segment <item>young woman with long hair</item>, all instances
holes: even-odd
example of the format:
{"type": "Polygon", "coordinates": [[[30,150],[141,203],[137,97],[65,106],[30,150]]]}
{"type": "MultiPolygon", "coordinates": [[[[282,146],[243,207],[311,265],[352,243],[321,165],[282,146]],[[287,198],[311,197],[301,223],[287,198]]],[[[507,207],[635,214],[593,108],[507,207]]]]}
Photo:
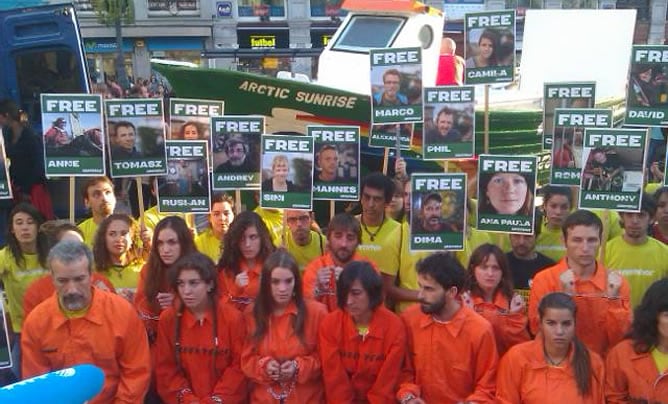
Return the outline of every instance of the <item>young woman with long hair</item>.
{"type": "Polygon", "coordinates": [[[158,222],[154,231],[149,258],[141,271],[134,302],[137,309],[146,327],[150,344],[155,341],[159,316],[161,311],[172,305],[174,295],[167,278],[167,269],[182,256],[196,251],[192,233],[183,219],[176,216],[169,216],[158,222]]]}
{"type": "Polygon", "coordinates": [[[116,293],[124,297],[129,301],[133,302],[139,280],[139,276],[143,263],[139,226],[127,214],[112,214],[101,222],[96,233],[93,249],[93,254],[96,271],[105,276],[113,285],[116,293]]]}
{"type": "Polygon", "coordinates": [[[217,271],[213,262],[205,255],[197,252],[181,256],[169,269],[168,274],[170,287],[176,291],[175,304],[162,312],[160,317],[156,350],[155,378],[159,395],[165,404],[190,403],[245,403],[247,391],[246,380],[240,368],[240,359],[243,341],[246,337],[244,321],[241,313],[233,307],[219,301],[217,285],[217,271]]]}
{"type": "Polygon", "coordinates": [[[549,402],[569,403],[598,404],[603,402],[604,367],[601,358],[583,344],[575,334],[576,312],[576,304],[570,295],[560,292],[554,292],[544,296],[539,305],[540,333],[534,340],[515,345],[502,358],[498,369],[496,397],[498,403],[506,404],[525,403],[544,403],[549,396],[549,402]]]}
{"type": "Polygon", "coordinates": [[[321,376],[321,367],[317,347],[318,331],[320,323],[326,312],[325,306],[317,302],[304,299],[297,261],[285,250],[281,249],[270,254],[265,261],[262,270],[259,293],[253,307],[253,311],[248,323],[248,339],[244,347],[242,358],[242,368],[247,377],[252,381],[251,403],[324,403],[324,392],[321,376]]]}
{"type": "Polygon", "coordinates": [[[261,269],[265,260],[274,249],[271,238],[266,226],[258,214],[253,212],[245,211],[236,216],[224,238],[224,249],[220,260],[218,264],[221,299],[234,304],[239,310],[244,311],[248,305],[254,301],[259,291],[261,269]]]}
{"type": "Polygon", "coordinates": [[[483,244],[474,250],[469,262],[465,287],[466,292],[462,296],[463,303],[471,307],[489,321],[493,328],[499,354],[500,357],[512,346],[530,339],[527,326],[528,320],[525,311],[526,305],[521,295],[514,293],[511,271],[506,256],[500,248],[493,244],[483,244]]]}
{"type": "Polygon", "coordinates": [[[668,399],[668,280],[667,277],[652,284],[647,290],[640,304],[635,310],[631,328],[625,339],[613,348],[606,357],[606,383],[605,396],[606,402],[611,404],[635,402],[642,403],[660,403],[668,399]]]}

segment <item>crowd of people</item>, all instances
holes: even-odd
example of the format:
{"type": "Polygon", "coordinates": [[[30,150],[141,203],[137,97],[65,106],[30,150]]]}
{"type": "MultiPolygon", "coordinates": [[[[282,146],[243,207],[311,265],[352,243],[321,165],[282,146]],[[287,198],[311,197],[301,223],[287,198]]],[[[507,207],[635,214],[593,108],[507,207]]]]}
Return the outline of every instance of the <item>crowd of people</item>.
{"type": "Polygon", "coordinates": [[[341,213],[334,215],[322,232],[309,211],[260,209],[238,212],[233,198],[223,192],[214,194],[207,228],[198,230],[187,216],[159,214],[154,206],[137,219],[117,212],[113,181],[106,177],[88,178],[82,196],[92,216],[78,225],[65,221],[46,221],[37,208],[25,202],[15,205],[10,213],[7,245],[0,253],[0,273],[7,299],[12,335],[13,375],[22,379],[82,363],[93,363],[105,372],[104,389],[90,402],[167,403],[470,403],[569,402],[666,402],[668,391],[668,259],[668,187],[644,198],[640,213],[574,210],[571,188],[546,186],[533,235],[493,234],[479,231],[467,223],[464,251],[416,252],[409,251],[410,182],[405,181],[405,165],[397,164],[400,174],[395,180],[381,173],[369,173],[361,182],[361,214],[341,213]]]}

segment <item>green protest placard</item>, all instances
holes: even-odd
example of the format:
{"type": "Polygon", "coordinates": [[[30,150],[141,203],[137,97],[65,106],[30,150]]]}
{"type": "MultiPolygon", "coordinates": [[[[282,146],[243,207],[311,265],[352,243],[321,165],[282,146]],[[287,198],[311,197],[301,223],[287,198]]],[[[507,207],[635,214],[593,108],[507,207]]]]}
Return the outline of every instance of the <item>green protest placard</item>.
{"type": "Polygon", "coordinates": [[[477,229],[495,232],[533,234],[536,177],[537,169],[537,156],[480,155],[478,164],[478,204],[477,229]]]}
{"type": "Polygon", "coordinates": [[[211,117],[215,117],[222,116],[224,112],[224,101],[170,98],[170,129],[168,135],[168,140],[205,140],[210,141],[211,135],[211,117]]]}
{"type": "Polygon", "coordinates": [[[11,185],[9,179],[9,164],[7,164],[6,148],[4,142],[4,137],[1,126],[0,128],[0,199],[12,199],[13,195],[11,185]]]}
{"type": "Polygon", "coordinates": [[[465,14],[464,25],[466,47],[465,48],[465,84],[484,84],[514,81],[515,59],[515,10],[503,10],[491,12],[469,13],[465,14]]]}
{"type": "Polygon", "coordinates": [[[579,185],[582,161],[584,129],[590,127],[608,128],[612,126],[612,109],[566,109],[556,108],[554,117],[554,132],[551,156],[552,166],[550,183],[554,185],[579,185]]]}
{"type": "Polygon", "coordinates": [[[422,81],[421,48],[396,48],[394,49],[370,49],[371,74],[370,78],[371,84],[372,122],[376,124],[383,123],[422,122],[422,81]]]}
{"type": "Polygon", "coordinates": [[[593,108],[595,104],[595,82],[564,82],[560,83],[544,83],[544,97],[543,101],[544,105],[543,114],[543,149],[548,150],[552,150],[552,140],[554,132],[554,112],[556,108],[593,108]]]}
{"type": "Polygon", "coordinates": [[[41,94],[42,126],[44,130],[43,137],[45,166],[45,173],[46,177],[57,176],[99,176],[105,174],[104,159],[104,152],[106,140],[103,122],[103,107],[101,95],[97,94],[41,94]]]}
{"type": "Polygon", "coordinates": [[[160,213],[210,212],[210,188],[208,182],[209,175],[208,162],[208,143],[204,140],[172,140],[167,142],[167,175],[159,177],[157,197],[158,201],[158,209],[160,213]]]}
{"type": "Polygon", "coordinates": [[[433,174],[412,174],[411,179],[411,215],[410,238],[410,251],[418,251],[461,250],[464,248],[466,211],[466,195],[467,181],[465,173],[435,173],[433,174]]]}
{"type": "Polygon", "coordinates": [[[668,127],[668,80],[666,76],[668,72],[668,46],[662,45],[633,45],[631,55],[631,62],[629,72],[629,79],[627,87],[627,96],[625,124],[633,126],[659,126],[668,127]]]}
{"type": "Polygon", "coordinates": [[[585,129],[584,142],[583,163],[580,188],[579,207],[585,209],[606,209],[635,212],[639,211],[643,190],[643,175],[645,164],[645,151],[647,139],[647,130],[637,129],[609,129],[589,128],[585,129]]]}
{"type": "Polygon", "coordinates": [[[106,118],[109,137],[111,168],[111,177],[129,177],[167,174],[166,162],[163,99],[113,99],[105,101],[106,118]]]}
{"type": "Polygon", "coordinates": [[[425,120],[423,128],[423,154],[424,160],[439,160],[451,158],[469,158],[474,155],[475,133],[475,112],[474,95],[475,91],[473,86],[451,86],[443,87],[424,88],[424,114],[425,120]]]}
{"type": "Polygon", "coordinates": [[[262,144],[262,171],[263,179],[261,186],[260,205],[264,208],[284,208],[289,209],[312,210],[312,204],[314,144],[314,139],[309,136],[296,136],[263,134],[261,138],[262,144]]]}
{"type": "Polygon", "coordinates": [[[265,122],[264,117],[256,116],[224,116],[211,118],[213,174],[212,189],[217,190],[260,189],[260,179],[261,149],[260,140],[265,128],[265,122]]]}
{"type": "Polygon", "coordinates": [[[359,200],[360,134],[360,128],[356,126],[314,126],[307,126],[308,135],[314,139],[313,199],[332,200],[359,200]]]}
{"type": "Polygon", "coordinates": [[[371,132],[368,138],[368,143],[369,147],[388,148],[396,148],[396,144],[397,130],[399,130],[400,142],[400,149],[405,150],[409,150],[411,146],[414,127],[414,124],[376,124],[371,126],[371,132]]]}
{"type": "Polygon", "coordinates": [[[0,298],[0,369],[8,368],[12,368],[11,348],[8,331],[8,323],[6,319],[4,304],[4,299],[0,298]]]}

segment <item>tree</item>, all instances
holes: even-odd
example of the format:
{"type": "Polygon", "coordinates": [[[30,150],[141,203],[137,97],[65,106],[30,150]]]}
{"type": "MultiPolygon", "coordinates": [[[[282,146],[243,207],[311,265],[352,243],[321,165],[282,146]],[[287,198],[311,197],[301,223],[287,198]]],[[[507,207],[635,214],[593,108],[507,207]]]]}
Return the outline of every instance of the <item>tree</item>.
{"type": "Polygon", "coordinates": [[[129,88],[128,78],[124,63],[122,27],[123,24],[132,24],[134,21],[134,15],[133,2],[130,0],[93,0],[92,2],[99,22],[104,25],[115,28],[115,32],[117,48],[116,61],[115,60],[116,70],[116,74],[118,82],[123,89],[129,88]]]}

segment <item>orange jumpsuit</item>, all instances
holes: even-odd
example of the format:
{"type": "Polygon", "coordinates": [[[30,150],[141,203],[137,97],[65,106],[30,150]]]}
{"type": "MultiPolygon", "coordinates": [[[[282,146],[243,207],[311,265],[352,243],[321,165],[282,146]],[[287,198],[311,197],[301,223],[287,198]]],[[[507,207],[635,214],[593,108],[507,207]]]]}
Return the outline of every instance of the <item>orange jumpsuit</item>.
{"type": "MultiPolygon", "coordinates": [[[[311,261],[305,268],[303,274],[303,289],[305,297],[316,300],[326,305],[328,312],[332,312],[338,308],[336,292],[336,279],[333,273],[330,279],[329,285],[326,291],[319,291],[316,294],[317,276],[319,269],[326,267],[332,267],[336,266],[332,257],[331,252],[328,251],[323,255],[311,261]]],[[[350,261],[362,261],[369,262],[377,272],[379,272],[375,264],[356,252],[350,261]]]]}
{"type": "Polygon", "coordinates": [[[255,322],[252,315],[248,316],[248,338],[244,346],[241,362],[244,373],[253,383],[250,402],[257,404],[265,403],[270,404],[277,403],[281,394],[287,394],[284,403],[292,403],[296,404],[307,403],[324,403],[324,397],[320,359],[317,352],[318,332],[321,321],[327,313],[326,308],[322,304],[312,301],[305,301],[307,314],[304,325],[304,343],[295,333],[293,327],[297,312],[297,308],[293,301],[282,315],[278,316],[272,315],[269,320],[269,328],[261,341],[257,342],[251,337],[255,331],[255,322]],[[296,380],[281,385],[273,381],[266,375],[265,366],[270,357],[278,361],[296,360],[298,367],[298,372],[296,380]]]}
{"type": "Polygon", "coordinates": [[[400,319],[393,313],[381,305],[374,312],[365,337],[360,335],[350,315],[339,309],[326,315],[320,327],[319,336],[319,348],[322,365],[326,397],[329,404],[352,403],[389,404],[396,404],[395,393],[406,352],[406,331],[400,319]]]}
{"type": "MultiPolygon", "coordinates": [[[[577,335],[587,347],[604,357],[609,349],[619,342],[631,324],[630,289],[628,282],[623,278],[618,298],[610,299],[606,297],[607,289],[607,270],[601,265],[597,263],[596,271],[590,279],[575,279],[575,299],[577,306],[576,329],[577,335]]],[[[540,300],[548,293],[562,290],[560,275],[569,268],[565,257],[555,265],[547,268],[537,273],[532,282],[528,308],[530,328],[533,334],[537,333],[539,324],[538,307],[540,300]]]]}
{"type": "Polygon", "coordinates": [[[547,403],[582,404],[603,404],[604,364],[597,354],[590,350],[592,376],[591,381],[590,394],[585,397],[580,396],[576,384],[574,370],[572,366],[572,350],[567,359],[559,366],[549,366],[545,358],[542,337],[538,336],[534,340],[516,345],[509,350],[501,360],[498,371],[496,393],[497,403],[502,404],[534,403],[539,404],[547,403]]]}
{"type": "MultiPolygon", "coordinates": [[[[51,275],[49,274],[37,279],[30,284],[24,295],[23,300],[24,318],[27,318],[28,314],[39,304],[55,293],[55,289],[51,275]]],[[[100,289],[109,291],[115,294],[115,290],[109,279],[98,273],[92,273],[92,284],[100,289]]]]}
{"type": "Polygon", "coordinates": [[[636,353],[633,347],[632,340],[626,339],[610,350],[606,359],[606,367],[605,394],[606,402],[610,404],[627,403],[641,403],[664,404],[668,403],[668,372],[660,374],[650,352],[644,353],[636,353]]]}
{"type": "MultiPolygon", "coordinates": [[[[146,278],[148,275],[148,266],[146,263],[141,270],[134,299],[134,304],[139,316],[144,323],[151,347],[153,347],[157,336],[158,326],[158,322],[161,310],[158,304],[150,304],[146,295],[145,294],[145,286],[146,278]]],[[[160,291],[164,293],[171,291],[168,285],[162,285],[160,291]]]]}
{"type": "Polygon", "coordinates": [[[493,302],[485,302],[483,297],[473,294],[471,294],[475,311],[490,322],[493,328],[498,352],[500,358],[511,347],[516,344],[530,340],[527,325],[528,320],[524,309],[516,313],[509,313],[510,302],[500,291],[496,291],[493,302]]]}
{"type": "Polygon", "coordinates": [[[209,310],[200,322],[188,309],[184,309],[180,322],[180,367],[176,361],[176,309],[170,307],[161,313],[159,323],[158,338],[156,344],[156,357],[155,378],[159,395],[166,404],[189,403],[215,403],[209,399],[213,395],[218,396],[225,403],[242,403],[246,402],[247,386],[246,379],[241,370],[240,360],[243,342],[246,337],[244,319],[241,313],[232,306],[224,303],[219,303],[216,309],[216,335],[214,335],[213,309],[209,310]],[[181,391],[183,401],[179,401],[178,396],[181,391]],[[190,392],[182,391],[190,388],[190,392]]]}
{"type": "Polygon", "coordinates": [[[21,338],[22,368],[23,376],[27,378],[79,364],[90,363],[99,367],[104,371],[105,379],[102,391],[88,403],[95,404],[121,403],[134,404],[141,403],[148,389],[150,377],[150,358],[148,344],[144,328],[133,307],[123,298],[111,293],[93,288],[91,304],[83,317],[68,319],[62,312],[56,295],[52,296],[33,310],[32,314],[23,325],[21,338]]]}
{"type": "Polygon", "coordinates": [[[235,275],[223,269],[219,270],[218,282],[221,300],[232,304],[239,310],[244,313],[248,306],[254,301],[259,291],[262,262],[258,262],[253,268],[248,268],[245,263],[241,263],[241,272],[247,272],[249,279],[248,284],[243,287],[236,286],[235,275]]]}
{"type": "Polygon", "coordinates": [[[402,375],[401,386],[396,396],[399,401],[409,393],[430,403],[446,404],[464,402],[474,402],[478,404],[494,402],[495,381],[498,356],[493,330],[489,322],[467,307],[461,307],[451,320],[445,323],[435,322],[431,315],[424,314],[419,306],[411,306],[401,316],[408,332],[408,359],[402,375]]]}

